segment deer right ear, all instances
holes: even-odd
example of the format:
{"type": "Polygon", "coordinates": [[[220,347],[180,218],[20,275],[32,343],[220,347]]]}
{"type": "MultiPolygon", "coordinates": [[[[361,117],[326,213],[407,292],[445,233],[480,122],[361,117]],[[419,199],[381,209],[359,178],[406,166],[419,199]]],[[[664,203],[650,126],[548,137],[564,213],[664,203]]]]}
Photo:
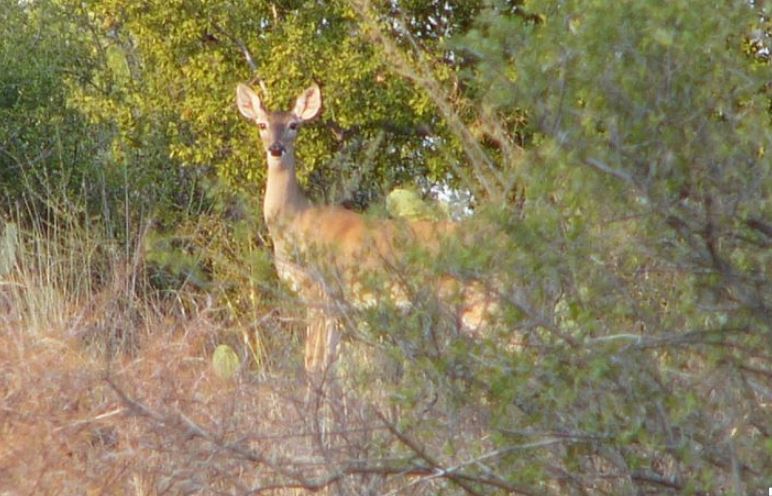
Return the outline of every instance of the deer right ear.
{"type": "Polygon", "coordinates": [[[303,121],[308,121],[313,119],[321,113],[322,103],[321,91],[318,85],[315,83],[306,89],[297,97],[293,111],[294,115],[303,121]]]}
{"type": "Polygon", "coordinates": [[[238,84],[237,89],[237,96],[236,100],[238,108],[241,114],[246,118],[253,121],[257,119],[266,112],[258,95],[248,86],[244,84],[238,84]]]}

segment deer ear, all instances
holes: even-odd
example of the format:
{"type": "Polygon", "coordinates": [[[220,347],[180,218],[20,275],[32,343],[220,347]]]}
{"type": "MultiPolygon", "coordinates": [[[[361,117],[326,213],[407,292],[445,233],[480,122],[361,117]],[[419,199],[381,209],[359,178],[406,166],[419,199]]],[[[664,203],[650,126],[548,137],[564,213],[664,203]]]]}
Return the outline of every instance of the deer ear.
{"type": "Polygon", "coordinates": [[[303,121],[312,120],[320,114],[322,106],[322,101],[321,92],[319,86],[315,83],[306,89],[297,97],[293,111],[294,115],[303,121]]]}
{"type": "Polygon", "coordinates": [[[257,120],[259,116],[263,115],[266,111],[257,93],[253,91],[250,87],[244,84],[237,84],[236,100],[239,111],[245,117],[250,120],[257,120]]]}

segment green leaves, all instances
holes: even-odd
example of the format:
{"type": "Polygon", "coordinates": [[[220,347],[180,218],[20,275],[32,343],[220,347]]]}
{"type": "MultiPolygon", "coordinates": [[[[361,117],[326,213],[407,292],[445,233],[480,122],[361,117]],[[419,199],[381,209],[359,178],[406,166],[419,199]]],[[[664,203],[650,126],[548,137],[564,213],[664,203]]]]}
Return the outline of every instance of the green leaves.
{"type": "MultiPolygon", "coordinates": [[[[664,460],[703,480],[693,490],[707,490],[733,476],[704,473],[699,449],[722,444],[721,436],[710,428],[712,415],[731,409],[739,417],[757,409],[753,393],[737,395],[735,363],[757,362],[768,370],[769,358],[752,350],[769,338],[768,240],[742,219],[770,217],[768,178],[769,162],[761,151],[770,148],[768,83],[771,69],[744,55],[741,41],[760,14],[744,1],[719,8],[687,2],[528,2],[530,16],[502,15],[502,2],[491,2],[468,30],[447,44],[462,61],[462,98],[453,109],[486,109],[488,118],[504,121],[516,112],[528,117],[523,151],[512,174],[525,186],[525,209],[517,220],[505,204],[477,217],[467,231],[476,244],[445,249],[431,264],[494,282],[505,308],[498,338],[517,331],[526,345],[520,354],[510,354],[503,339],[481,345],[469,344],[467,361],[448,351],[417,365],[447,376],[460,369],[468,384],[483,385],[497,428],[543,433],[575,429],[599,445],[554,455],[556,462],[585,475],[589,457],[601,457],[614,466],[672,476],[657,466],[664,460]],[[512,363],[529,372],[526,381],[512,363]],[[666,446],[684,447],[674,456],[666,446]],[[494,237],[479,226],[493,226],[494,237]]],[[[740,448],[749,464],[763,448],[759,442],[746,437],[740,448]]],[[[516,479],[528,462],[512,457],[509,468],[516,479]]],[[[642,487],[659,487],[654,479],[634,482],[642,487]]],[[[512,440],[502,437],[496,446],[505,447],[512,440]]]]}

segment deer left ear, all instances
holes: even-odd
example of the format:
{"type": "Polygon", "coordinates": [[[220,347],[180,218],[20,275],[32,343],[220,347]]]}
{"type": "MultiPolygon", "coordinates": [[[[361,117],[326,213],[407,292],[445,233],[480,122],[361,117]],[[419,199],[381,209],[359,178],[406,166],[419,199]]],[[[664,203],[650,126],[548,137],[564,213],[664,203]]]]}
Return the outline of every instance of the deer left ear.
{"type": "Polygon", "coordinates": [[[237,87],[237,97],[236,99],[238,108],[242,115],[248,119],[253,121],[264,115],[266,111],[258,95],[250,88],[246,85],[240,83],[237,87]]]}
{"type": "Polygon", "coordinates": [[[321,113],[322,103],[321,91],[318,85],[315,83],[306,89],[297,97],[293,112],[301,121],[308,121],[313,119],[321,113]]]}

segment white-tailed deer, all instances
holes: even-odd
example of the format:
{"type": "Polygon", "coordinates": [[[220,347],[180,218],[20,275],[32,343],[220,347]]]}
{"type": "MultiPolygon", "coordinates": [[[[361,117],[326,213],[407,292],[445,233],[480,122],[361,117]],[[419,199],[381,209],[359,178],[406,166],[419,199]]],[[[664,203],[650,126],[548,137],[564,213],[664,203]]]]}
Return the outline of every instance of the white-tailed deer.
{"type": "MultiPolygon", "coordinates": [[[[314,206],[305,196],[297,182],[294,143],[300,126],[321,114],[322,100],[319,87],[314,83],[297,97],[292,111],[268,111],[256,92],[242,83],[237,86],[237,105],[242,115],[257,125],[267,158],[267,183],[263,207],[264,217],[274,244],[275,263],[279,276],[293,287],[310,306],[305,356],[306,369],[313,373],[330,366],[334,362],[339,339],[330,315],[325,315],[325,307],[330,301],[329,288],[333,286],[342,290],[335,292],[359,304],[371,304],[379,295],[365,290],[358,277],[373,271],[385,274],[387,268],[397,266],[404,244],[414,242],[431,252],[438,250],[443,237],[455,231],[455,225],[448,222],[370,220],[357,213],[336,206],[314,206]]],[[[437,281],[438,294],[463,291],[464,308],[459,312],[460,320],[470,327],[478,326],[484,317],[487,298],[477,289],[460,285],[450,277],[437,281]]],[[[388,295],[403,304],[405,294],[396,283],[389,286],[388,295]]]]}

